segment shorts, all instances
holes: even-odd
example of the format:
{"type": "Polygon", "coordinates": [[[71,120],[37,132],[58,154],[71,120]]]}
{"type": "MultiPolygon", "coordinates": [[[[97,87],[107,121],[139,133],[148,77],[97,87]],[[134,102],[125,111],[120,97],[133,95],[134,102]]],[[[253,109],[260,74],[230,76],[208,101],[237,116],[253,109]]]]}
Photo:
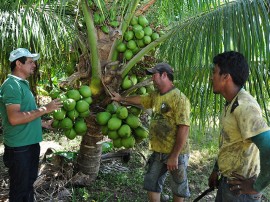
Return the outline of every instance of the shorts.
{"type": "Polygon", "coordinates": [[[179,155],[178,162],[178,169],[170,172],[168,172],[166,163],[169,156],[169,154],[165,154],[156,152],[153,152],[153,153],[150,157],[147,164],[148,167],[144,177],[144,189],[151,192],[158,192],[158,193],[162,192],[162,190],[167,174],[169,174],[169,183],[172,191],[174,195],[185,198],[190,197],[190,193],[189,188],[187,176],[187,169],[189,157],[189,154],[187,154],[179,155]]]}

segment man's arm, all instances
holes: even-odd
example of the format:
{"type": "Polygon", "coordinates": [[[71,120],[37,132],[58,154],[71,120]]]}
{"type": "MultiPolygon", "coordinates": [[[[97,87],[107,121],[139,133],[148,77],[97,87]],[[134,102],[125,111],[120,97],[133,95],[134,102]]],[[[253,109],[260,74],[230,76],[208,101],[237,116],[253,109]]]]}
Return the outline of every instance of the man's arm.
{"type": "Polygon", "coordinates": [[[6,106],[8,119],[11,125],[16,125],[28,123],[45,114],[49,113],[62,107],[62,104],[60,100],[59,99],[55,99],[57,100],[54,100],[48,104],[35,110],[29,111],[24,112],[20,111],[20,105],[18,104],[11,104],[6,106]]]}
{"type": "Polygon", "coordinates": [[[256,136],[251,138],[251,139],[258,148],[260,152],[260,164],[261,168],[260,173],[258,177],[255,182],[254,181],[253,188],[257,191],[261,191],[265,188],[270,184],[270,157],[269,159],[270,151],[270,131],[266,131],[256,136]]]}
{"type": "Polygon", "coordinates": [[[248,179],[246,179],[242,176],[239,175],[235,173],[234,172],[232,176],[236,178],[227,182],[231,185],[232,185],[231,190],[233,191],[237,190],[239,194],[254,194],[260,192],[270,184],[270,169],[269,171],[270,163],[270,157],[269,159],[270,151],[270,131],[266,131],[266,132],[261,133],[251,138],[252,142],[254,142],[258,148],[260,153],[260,165],[261,169],[258,177],[254,176],[248,179]]]}
{"type": "Polygon", "coordinates": [[[219,169],[217,159],[216,161],[211,174],[208,179],[208,184],[210,188],[218,188],[219,182],[218,182],[220,174],[219,173],[219,169]]]}
{"type": "Polygon", "coordinates": [[[141,97],[139,96],[135,96],[123,97],[119,94],[115,92],[111,94],[114,96],[111,99],[118,102],[123,102],[135,105],[140,105],[141,103],[141,97]]]}
{"type": "Polygon", "coordinates": [[[178,157],[181,151],[186,143],[188,137],[189,131],[189,126],[183,125],[179,125],[176,137],[176,141],[172,151],[170,154],[169,158],[167,162],[167,169],[171,171],[172,170],[178,169],[178,157]]]}

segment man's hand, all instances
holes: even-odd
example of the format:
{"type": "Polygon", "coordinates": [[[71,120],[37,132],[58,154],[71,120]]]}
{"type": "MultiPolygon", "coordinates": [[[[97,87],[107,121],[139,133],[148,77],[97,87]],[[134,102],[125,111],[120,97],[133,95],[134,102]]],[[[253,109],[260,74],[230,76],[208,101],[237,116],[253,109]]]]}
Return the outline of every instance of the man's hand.
{"type": "Polygon", "coordinates": [[[46,109],[46,113],[49,113],[59,109],[63,106],[61,101],[58,97],[58,99],[55,99],[53,100],[49,103],[44,106],[46,109]]]}
{"type": "Polygon", "coordinates": [[[53,119],[49,119],[51,120],[42,120],[42,127],[47,129],[51,129],[49,130],[53,129],[51,125],[53,121],[53,119]]]}
{"type": "Polygon", "coordinates": [[[113,97],[111,97],[111,100],[115,101],[120,102],[122,98],[120,94],[115,92],[113,92],[111,93],[113,97]]]}
{"type": "Polygon", "coordinates": [[[211,188],[218,188],[218,185],[219,175],[218,171],[213,171],[210,176],[208,180],[208,186],[211,188]]]}
{"type": "Polygon", "coordinates": [[[178,157],[172,157],[170,156],[167,161],[167,169],[170,171],[177,170],[178,168],[178,157]]]}
{"type": "Polygon", "coordinates": [[[247,179],[242,176],[235,173],[234,172],[231,176],[235,178],[231,180],[228,180],[228,184],[230,185],[230,190],[237,195],[244,194],[258,194],[258,192],[253,189],[253,185],[256,179],[256,176],[254,176],[250,178],[247,179]]]}

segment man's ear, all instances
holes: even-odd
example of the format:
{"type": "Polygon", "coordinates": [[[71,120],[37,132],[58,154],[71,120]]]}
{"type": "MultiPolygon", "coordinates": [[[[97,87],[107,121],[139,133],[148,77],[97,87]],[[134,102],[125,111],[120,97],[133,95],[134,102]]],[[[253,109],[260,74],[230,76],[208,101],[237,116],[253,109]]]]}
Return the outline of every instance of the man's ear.
{"type": "Polygon", "coordinates": [[[228,72],[226,75],[225,73],[223,79],[224,77],[224,81],[229,82],[233,82],[233,80],[230,74],[228,72]]]}
{"type": "Polygon", "coordinates": [[[23,64],[18,60],[16,60],[16,66],[21,66],[23,64]]]}
{"type": "Polygon", "coordinates": [[[162,74],[162,78],[166,78],[167,76],[167,72],[163,72],[162,74]]]}
{"type": "Polygon", "coordinates": [[[230,74],[228,72],[227,76],[227,80],[228,79],[232,80],[232,78],[230,74]]]}
{"type": "Polygon", "coordinates": [[[228,73],[224,74],[223,75],[224,79],[229,79],[230,78],[230,74],[228,73]]]}

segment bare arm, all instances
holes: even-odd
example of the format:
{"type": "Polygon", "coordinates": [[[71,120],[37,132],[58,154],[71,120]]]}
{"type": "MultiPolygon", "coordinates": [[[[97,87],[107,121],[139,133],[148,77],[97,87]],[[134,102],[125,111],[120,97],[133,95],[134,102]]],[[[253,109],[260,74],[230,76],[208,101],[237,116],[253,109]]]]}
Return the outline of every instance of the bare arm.
{"type": "Polygon", "coordinates": [[[178,169],[178,157],[181,151],[186,143],[188,137],[189,131],[189,126],[183,125],[179,125],[176,137],[176,141],[172,151],[170,154],[170,156],[167,162],[167,169],[171,171],[177,169],[178,169]]]}
{"type": "Polygon", "coordinates": [[[140,105],[141,103],[141,97],[139,96],[135,96],[123,97],[119,94],[115,92],[111,94],[114,96],[111,99],[118,102],[123,102],[135,105],[140,105]]]}
{"type": "Polygon", "coordinates": [[[35,110],[29,111],[24,112],[20,111],[20,105],[18,104],[13,104],[7,105],[7,111],[8,119],[11,125],[16,125],[28,123],[45,114],[49,113],[62,107],[62,104],[60,100],[58,99],[56,99],[46,105],[35,110]]]}

